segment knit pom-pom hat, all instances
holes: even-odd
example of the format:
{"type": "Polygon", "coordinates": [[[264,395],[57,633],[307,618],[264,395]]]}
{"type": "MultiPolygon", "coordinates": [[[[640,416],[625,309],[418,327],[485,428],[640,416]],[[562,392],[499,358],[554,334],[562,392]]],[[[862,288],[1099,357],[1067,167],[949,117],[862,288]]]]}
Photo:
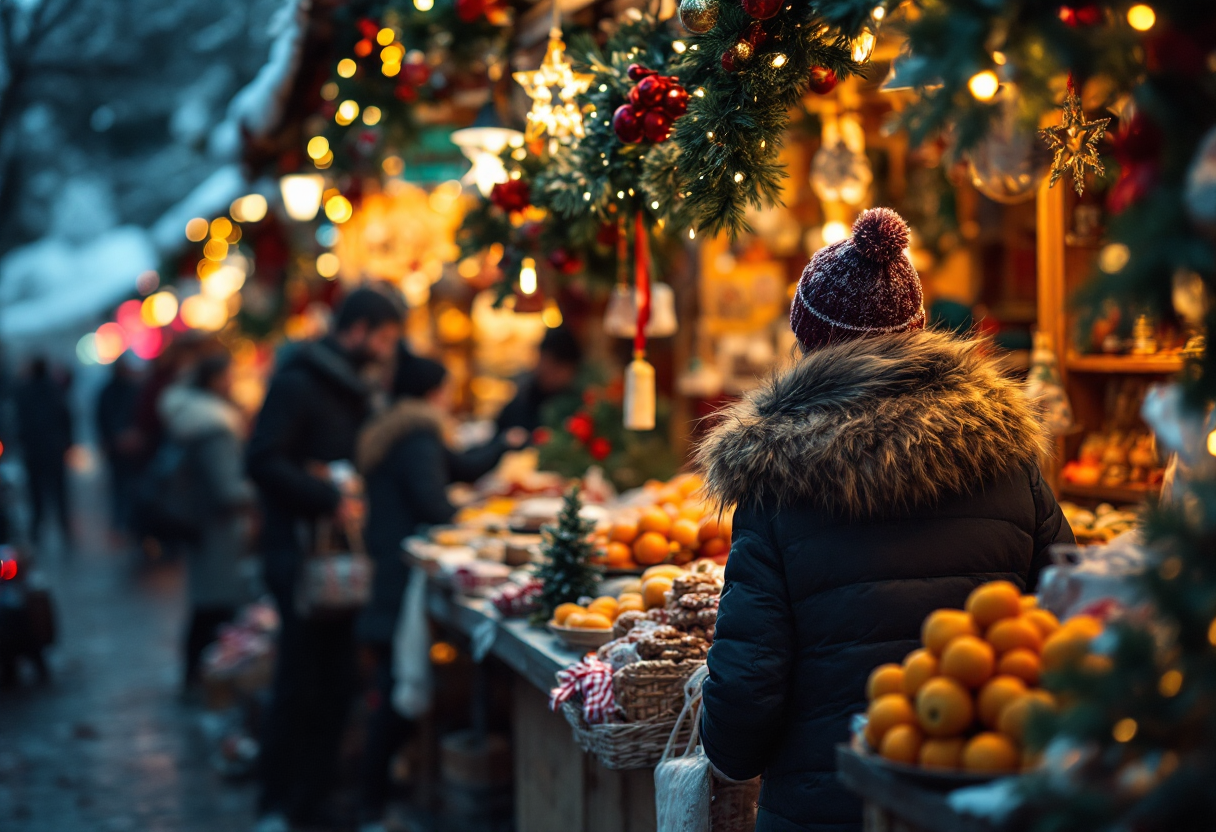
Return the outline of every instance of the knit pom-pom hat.
{"type": "Polygon", "coordinates": [[[820,249],[806,267],[800,279],[790,313],[791,327],[805,352],[839,341],[924,328],[925,322],[922,289],[919,277],[906,252],[909,241],[908,225],[895,211],[885,208],[865,210],[854,223],[851,237],[820,249]]]}

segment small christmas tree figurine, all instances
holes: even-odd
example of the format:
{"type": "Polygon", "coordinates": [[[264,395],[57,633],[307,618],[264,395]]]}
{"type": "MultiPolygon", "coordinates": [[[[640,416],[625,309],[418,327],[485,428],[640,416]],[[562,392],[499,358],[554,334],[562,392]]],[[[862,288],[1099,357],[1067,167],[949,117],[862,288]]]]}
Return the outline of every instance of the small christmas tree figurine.
{"type": "Polygon", "coordinates": [[[579,486],[575,486],[568,492],[556,526],[546,526],[542,529],[545,559],[537,574],[544,584],[539,601],[539,609],[533,617],[533,623],[541,623],[550,619],[559,604],[575,601],[584,596],[595,596],[600,575],[590,562],[594,549],[589,539],[595,524],[578,516],[582,505],[579,486]]]}

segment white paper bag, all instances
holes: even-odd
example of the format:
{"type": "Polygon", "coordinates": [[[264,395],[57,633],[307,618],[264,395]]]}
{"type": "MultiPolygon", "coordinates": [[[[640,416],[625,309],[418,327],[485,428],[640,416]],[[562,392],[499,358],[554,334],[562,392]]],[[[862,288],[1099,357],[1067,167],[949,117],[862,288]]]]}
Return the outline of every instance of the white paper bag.
{"type": "Polygon", "coordinates": [[[699,709],[702,685],[709,672],[703,665],[693,675],[685,687],[685,702],[661,759],[655,770],[657,832],[709,832],[711,812],[711,765],[699,742],[699,709]],[[689,742],[681,756],[673,756],[675,742],[686,717],[693,720],[689,742]]]}
{"type": "Polygon", "coordinates": [[[431,711],[433,683],[430,659],[430,634],[426,612],[426,593],[427,575],[420,567],[413,567],[402,601],[402,608],[393,642],[393,662],[394,684],[391,704],[401,716],[412,719],[422,717],[431,711]]]}

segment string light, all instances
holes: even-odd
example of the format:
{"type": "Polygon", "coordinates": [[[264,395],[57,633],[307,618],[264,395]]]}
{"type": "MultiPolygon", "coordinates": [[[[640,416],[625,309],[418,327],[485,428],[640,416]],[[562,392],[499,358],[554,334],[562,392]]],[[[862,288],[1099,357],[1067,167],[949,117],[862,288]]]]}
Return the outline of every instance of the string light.
{"type": "Polygon", "coordinates": [[[659,209],[660,205],[659,201],[655,200],[656,201],[652,201],[651,206],[652,210],[656,210],[657,211],[659,209]]]}
{"type": "Polygon", "coordinates": [[[333,279],[338,274],[340,267],[340,261],[337,255],[331,252],[324,252],[317,257],[315,265],[317,273],[322,277],[328,279],[333,279]]]}
{"type": "Polygon", "coordinates": [[[339,106],[334,120],[340,125],[348,125],[353,122],[359,114],[360,110],[358,103],[349,99],[344,101],[339,106]]]}
{"type": "Polygon", "coordinates": [[[356,62],[352,59],[346,58],[339,61],[337,68],[337,72],[340,77],[345,78],[352,78],[357,70],[356,62]]]}
{"type": "Polygon", "coordinates": [[[777,53],[772,58],[771,64],[775,68],[780,68],[786,64],[787,60],[787,56],[781,53],[777,53]]]}
{"type": "Polygon", "coordinates": [[[871,17],[876,21],[881,21],[885,16],[885,8],[882,6],[876,6],[871,13],[871,17]]]}
{"type": "Polygon", "coordinates": [[[382,115],[380,108],[373,106],[368,106],[363,112],[362,120],[366,125],[371,126],[378,124],[381,119],[382,115]]]}
{"type": "Polygon", "coordinates": [[[1107,274],[1115,274],[1121,271],[1126,265],[1130,258],[1130,250],[1124,243],[1112,243],[1103,247],[1098,256],[1098,264],[1100,269],[1107,274]]]}
{"type": "Polygon", "coordinates": [[[989,101],[994,97],[999,88],[999,80],[995,73],[990,70],[984,70],[972,76],[968,83],[968,87],[973,97],[980,101],[989,101]]]}
{"type": "Polygon", "coordinates": [[[329,152],[330,148],[328,140],[323,136],[315,136],[309,140],[306,147],[306,151],[309,157],[314,160],[322,158],[329,152]]]}
{"type": "Polygon", "coordinates": [[[999,66],[1005,65],[1007,60],[1006,55],[1000,51],[994,51],[991,56],[994,63],[999,66]]]}
{"type": "Polygon", "coordinates": [[[1137,722],[1131,718],[1125,718],[1117,721],[1112,730],[1112,735],[1117,742],[1124,743],[1129,742],[1136,735],[1138,728],[1137,722]]]}
{"type": "Polygon", "coordinates": [[[520,290],[525,295],[532,295],[538,290],[537,275],[535,264],[535,260],[530,257],[525,257],[522,261],[519,280],[520,290]]]}
{"type": "Polygon", "coordinates": [[[1156,19],[1155,11],[1149,6],[1145,4],[1136,4],[1129,8],[1127,14],[1127,19],[1130,26],[1134,29],[1142,32],[1147,31],[1154,26],[1156,19]]]}
{"type": "Polygon", "coordinates": [[[187,222],[185,230],[185,235],[190,242],[200,242],[206,238],[208,234],[209,224],[204,218],[196,217],[187,222]]]}
{"type": "Polygon", "coordinates": [[[690,228],[688,232],[688,236],[690,240],[694,240],[696,236],[696,232],[694,228],[690,228]]]}
{"type": "Polygon", "coordinates": [[[434,0],[414,0],[415,7],[418,11],[425,12],[430,11],[434,5],[434,0]]]}
{"type": "Polygon", "coordinates": [[[349,220],[353,215],[353,207],[348,199],[339,194],[326,199],[324,208],[326,217],[336,224],[342,224],[349,220]]]}
{"type": "Polygon", "coordinates": [[[1179,692],[1183,682],[1183,674],[1175,668],[1167,671],[1160,677],[1158,687],[1159,692],[1163,697],[1168,698],[1175,696],[1179,692]]]}
{"type": "Polygon", "coordinates": [[[376,36],[376,43],[382,46],[386,46],[394,42],[396,36],[393,30],[386,27],[379,30],[376,36]]]}
{"type": "Polygon", "coordinates": [[[864,63],[868,61],[872,54],[876,43],[876,39],[873,33],[868,29],[863,29],[856,39],[852,43],[852,59],[858,63],[864,63]]]}
{"type": "Polygon", "coordinates": [[[1216,430],[1214,430],[1207,436],[1207,450],[1212,456],[1216,456],[1216,430]]]}
{"type": "Polygon", "coordinates": [[[178,301],[175,295],[167,291],[159,291],[145,298],[141,305],[140,316],[144,324],[150,327],[159,327],[168,325],[174,320],[178,311],[178,301]]]}
{"type": "Polygon", "coordinates": [[[745,176],[740,172],[736,172],[733,177],[733,181],[737,184],[742,182],[745,176]]]}

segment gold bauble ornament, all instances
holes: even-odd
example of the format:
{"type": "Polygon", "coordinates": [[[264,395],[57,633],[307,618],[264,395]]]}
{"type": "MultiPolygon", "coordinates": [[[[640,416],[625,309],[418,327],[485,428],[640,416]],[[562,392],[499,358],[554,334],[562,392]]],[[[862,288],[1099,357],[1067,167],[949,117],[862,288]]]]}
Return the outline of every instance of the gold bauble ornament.
{"type": "Polygon", "coordinates": [[[685,28],[694,34],[704,34],[713,29],[719,17],[719,0],[681,0],[678,10],[680,21],[685,28]]]}

